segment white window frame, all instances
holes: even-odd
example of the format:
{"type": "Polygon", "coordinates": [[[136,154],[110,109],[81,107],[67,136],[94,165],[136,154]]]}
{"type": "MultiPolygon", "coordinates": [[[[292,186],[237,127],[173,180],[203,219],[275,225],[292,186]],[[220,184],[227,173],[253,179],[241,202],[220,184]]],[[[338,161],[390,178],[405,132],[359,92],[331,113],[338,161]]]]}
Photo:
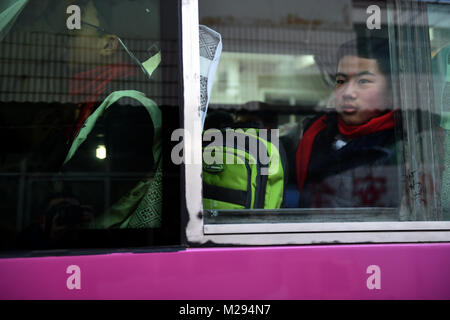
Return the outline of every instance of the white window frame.
{"type": "MultiPolygon", "coordinates": [[[[187,240],[190,246],[200,246],[207,243],[213,243],[219,245],[281,245],[306,244],[367,243],[426,242],[450,242],[450,222],[428,221],[383,222],[302,223],[204,224],[202,201],[202,165],[186,163],[185,166],[185,196],[188,219],[185,230],[187,240]]],[[[184,100],[184,127],[190,134],[193,139],[184,145],[185,151],[193,156],[202,152],[202,136],[198,126],[201,122],[200,113],[200,86],[199,37],[198,33],[199,21],[197,0],[182,0],[182,37],[184,100]]],[[[395,7],[391,5],[392,17],[398,19],[407,19],[393,9],[400,6],[400,0],[394,0],[395,7]]],[[[400,94],[404,94],[409,89],[405,87],[400,87],[400,94]]],[[[411,1],[413,7],[415,1],[411,1]]]]}

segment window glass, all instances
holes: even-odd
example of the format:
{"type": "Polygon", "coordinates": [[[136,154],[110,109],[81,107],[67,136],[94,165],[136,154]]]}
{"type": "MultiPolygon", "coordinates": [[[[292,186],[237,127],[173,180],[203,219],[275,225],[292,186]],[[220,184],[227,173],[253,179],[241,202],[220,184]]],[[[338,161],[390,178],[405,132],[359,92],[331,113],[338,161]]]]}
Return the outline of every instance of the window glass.
{"type": "Polygon", "coordinates": [[[1,222],[0,250],[10,250],[124,247],[128,246],[171,245],[179,243],[179,171],[164,154],[170,149],[170,132],[180,126],[179,85],[178,11],[176,2],[164,3],[158,0],[108,1],[87,0],[73,1],[6,1],[1,7],[0,44],[0,133],[2,144],[0,163],[1,222]]]}
{"type": "MultiPolygon", "coordinates": [[[[443,217],[439,191],[442,179],[436,167],[443,162],[437,152],[442,143],[438,138],[441,113],[436,113],[431,100],[416,108],[431,92],[420,91],[408,86],[420,79],[431,79],[431,60],[430,39],[427,34],[417,42],[400,40],[405,34],[420,33],[424,24],[415,17],[406,22],[401,22],[387,2],[349,0],[302,2],[292,0],[274,1],[221,1],[199,0],[200,23],[209,26],[222,35],[223,49],[208,109],[203,133],[203,203],[206,224],[261,222],[324,222],[448,220],[448,215],[443,217]],[[428,125],[418,124],[423,113],[430,119],[428,125]],[[408,99],[416,99],[407,109],[408,99]],[[424,57],[420,64],[416,56],[424,57]]],[[[431,46],[447,33],[447,26],[440,26],[446,31],[432,29],[431,46]]],[[[408,10],[406,17],[421,16],[419,6],[408,10]]],[[[447,17],[448,11],[438,13],[447,17]]],[[[450,20],[436,17],[436,21],[450,20]]]]}
{"type": "Polygon", "coordinates": [[[450,102],[450,4],[428,4],[429,33],[432,55],[432,65],[434,92],[434,98],[437,111],[440,116],[439,132],[442,140],[442,146],[440,154],[443,163],[442,166],[443,173],[442,178],[442,211],[443,219],[450,220],[450,187],[449,183],[450,159],[450,134],[450,124],[449,120],[450,102]]]}

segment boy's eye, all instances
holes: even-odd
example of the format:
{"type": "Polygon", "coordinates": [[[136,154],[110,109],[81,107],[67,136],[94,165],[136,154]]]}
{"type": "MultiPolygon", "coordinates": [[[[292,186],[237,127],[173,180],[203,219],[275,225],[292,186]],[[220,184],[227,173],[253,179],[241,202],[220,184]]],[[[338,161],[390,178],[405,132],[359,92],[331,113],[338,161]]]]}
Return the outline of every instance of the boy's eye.
{"type": "Polygon", "coordinates": [[[344,84],[345,82],[345,80],[341,79],[336,79],[335,83],[338,85],[344,84]]]}
{"type": "Polygon", "coordinates": [[[365,84],[373,82],[367,79],[359,79],[358,82],[360,84],[365,84]]]}

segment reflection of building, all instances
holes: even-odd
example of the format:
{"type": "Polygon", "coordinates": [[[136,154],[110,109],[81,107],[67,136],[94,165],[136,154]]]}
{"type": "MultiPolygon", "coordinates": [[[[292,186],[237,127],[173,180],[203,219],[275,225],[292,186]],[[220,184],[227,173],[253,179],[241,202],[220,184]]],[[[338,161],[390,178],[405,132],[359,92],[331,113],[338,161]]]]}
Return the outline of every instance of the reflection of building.
{"type": "Polygon", "coordinates": [[[284,0],[279,6],[270,1],[249,1],[239,4],[239,11],[228,2],[225,6],[222,1],[200,1],[200,23],[207,25],[220,33],[223,40],[223,50],[210,101],[210,108],[236,108],[250,101],[263,101],[275,106],[283,106],[283,113],[288,116],[280,116],[279,124],[296,121],[293,115],[289,116],[286,114],[303,112],[319,106],[324,108],[328,105],[333,81],[330,76],[334,73],[335,64],[334,54],[338,46],[344,42],[355,37],[354,22],[362,19],[361,10],[355,10],[350,1],[327,2],[328,10],[315,10],[319,7],[316,2],[311,6],[306,3],[299,6],[296,1],[284,0]]]}
{"type": "Polygon", "coordinates": [[[301,26],[297,28],[279,27],[259,27],[245,26],[239,27],[218,25],[211,27],[221,33],[223,41],[223,50],[211,96],[210,109],[218,108],[231,109],[240,108],[244,104],[250,101],[260,101],[268,103],[278,110],[278,125],[301,121],[298,115],[310,112],[317,107],[328,107],[330,100],[330,96],[333,83],[332,75],[335,71],[334,53],[339,45],[355,36],[354,31],[344,30],[337,31],[325,30],[313,30],[307,26],[301,26]]]}
{"type": "MultiPolygon", "coordinates": [[[[7,102],[11,101],[20,102],[54,102],[65,103],[78,102],[69,94],[68,83],[72,75],[67,63],[67,56],[69,48],[69,35],[40,32],[14,32],[3,39],[0,48],[0,68],[1,72],[0,95],[0,102],[7,102]]],[[[164,61],[157,72],[155,72],[151,79],[146,78],[143,74],[132,80],[113,81],[111,90],[119,90],[124,87],[128,88],[132,87],[137,90],[144,92],[150,97],[161,104],[178,105],[177,90],[178,90],[177,79],[173,76],[178,73],[175,64],[165,63],[170,59],[178,59],[176,51],[170,49],[174,46],[170,41],[161,44],[172,57],[162,56],[164,61]]],[[[123,39],[129,49],[137,56],[144,56],[153,41],[127,39],[123,39]]],[[[86,70],[97,66],[86,64],[86,70]]],[[[125,55],[131,64],[135,62],[125,55]]]]}
{"type": "MultiPolygon", "coordinates": [[[[211,97],[211,108],[240,104],[257,100],[277,105],[298,106],[291,111],[297,113],[299,108],[310,109],[317,106],[324,107],[328,106],[336,64],[334,54],[339,45],[355,37],[357,32],[366,33],[367,3],[355,1],[329,1],[299,2],[295,0],[285,0],[278,2],[259,0],[239,1],[199,0],[200,23],[207,25],[220,33],[223,40],[223,51],[211,97]]],[[[380,32],[387,32],[386,21],[386,10],[382,10],[381,23],[386,28],[380,32]]],[[[386,4],[379,4],[384,9],[386,4]]],[[[372,35],[378,31],[370,31],[372,35]]]]}
{"type": "Polygon", "coordinates": [[[313,104],[328,96],[329,90],[320,76],[320,72],[314,64],[313,55],[290,55],[245,53],[223,52],[212,96],[212,103],[243,103],[253,100],[271,102],[279,102],[288,105],[296,105],[307,102],[313,104]]]}
{"type": "Polygon", "coordinates": [[[283,101],[287,104],[299,105],[306,104],[317,104],[328,97],[330,87],[324,80],[323,73],[333,73],[333,55],[337,47],[342,43],[354,37],[354,33],[347,31],[325,31],[285,28],[271,28],[214,26],[220,32],[223,38],[224,49],[218,71],[211,99],[212,104],[227,104],[244,103],[252,100],[269,101],[283,101]]]}

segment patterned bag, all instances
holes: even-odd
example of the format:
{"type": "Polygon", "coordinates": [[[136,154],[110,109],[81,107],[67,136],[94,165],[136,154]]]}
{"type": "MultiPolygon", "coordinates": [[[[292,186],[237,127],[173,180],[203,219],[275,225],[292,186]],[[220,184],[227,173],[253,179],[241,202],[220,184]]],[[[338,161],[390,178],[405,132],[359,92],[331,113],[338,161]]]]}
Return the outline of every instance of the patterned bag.
{"type": "Polygon", "coordinates": [[[216,71],[218,66],[222,50],[221,35],[213,30],[201,24],[199,27],[200,58],[200,76],[201,108],[200,106],[201,114],[202,128],[204,123],[207,111],[207,109],[214,80],[216,71]]]}

